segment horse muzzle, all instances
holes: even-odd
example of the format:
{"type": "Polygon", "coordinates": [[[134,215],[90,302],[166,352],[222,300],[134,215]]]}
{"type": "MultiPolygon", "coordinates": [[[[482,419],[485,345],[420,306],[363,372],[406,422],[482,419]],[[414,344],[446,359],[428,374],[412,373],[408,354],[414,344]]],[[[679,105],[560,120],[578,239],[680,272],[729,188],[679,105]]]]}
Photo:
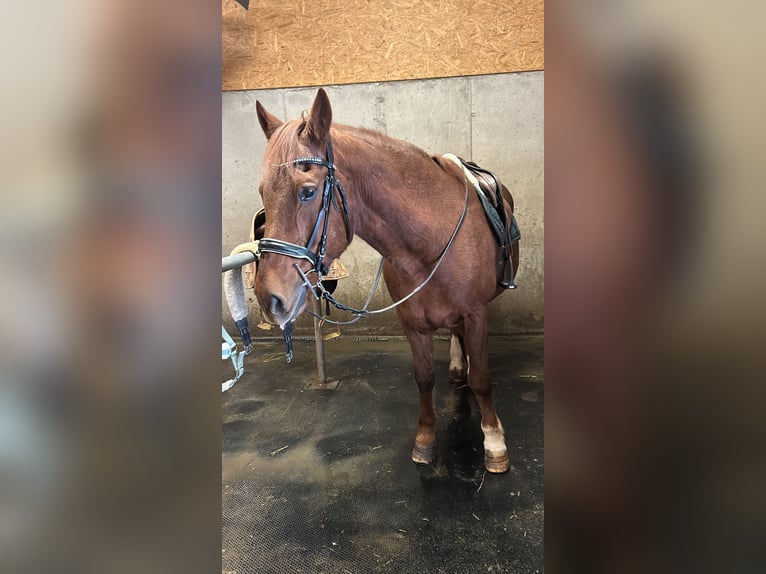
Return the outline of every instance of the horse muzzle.
{"type": "Polygon", "coordinates": [[[295,320],[305,309],[307,300],[306,291],[303,284],[299,284],[289,295],[279,290],[273,290],[256,287],[256,295],[267,322],[279,326],[284,329],[285,325],[295,320]]]}

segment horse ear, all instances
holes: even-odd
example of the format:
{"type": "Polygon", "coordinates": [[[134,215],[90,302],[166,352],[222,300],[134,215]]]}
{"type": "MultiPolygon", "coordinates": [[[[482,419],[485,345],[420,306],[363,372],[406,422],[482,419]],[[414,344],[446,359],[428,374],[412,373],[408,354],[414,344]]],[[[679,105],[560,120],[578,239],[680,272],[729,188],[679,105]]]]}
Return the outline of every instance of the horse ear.
{"type": "Polygon", "coordinates": [[[268,112],[259,101],[256,101],[256,109],[258,120],[267,139],[270,139],[274,132],[284,123],[268,112]]]}
{"type": "Polygon", "coordinates": [[[320,88],[317,93],[308,117],[304,133],[312,143],[319,144],[325,141],[329,133],[330,127],[332,120],[332,112],[329,99],[324,89],[320,88]]]}

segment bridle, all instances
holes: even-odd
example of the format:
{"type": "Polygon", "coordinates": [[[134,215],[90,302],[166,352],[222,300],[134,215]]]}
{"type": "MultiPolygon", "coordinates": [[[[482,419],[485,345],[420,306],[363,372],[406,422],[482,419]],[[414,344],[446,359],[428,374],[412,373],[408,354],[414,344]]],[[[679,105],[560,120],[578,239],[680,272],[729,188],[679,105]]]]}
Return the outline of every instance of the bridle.
{"type": "MultiPolygon", "coordinates": [[[[336,179],[332,143],[328,133],[327,144],[327,159],[316,157],[300,157],[291,161],[288,165],[319,165],[327,168],[328,172],[324,182],[321,206],[310,237],[307,244],[303,246],[278,239],[265,237],[259,241],[256,257],[260,257],[262,252],[270,252],[297,259],[304,259],[311,263],[312,267],[306,274],[297,262],[295,266],[306,287],[317,300],[323,298],[337,308],[351,313],[355,317],[348,321],[336,321],[316,315],[310,311],[305,311],[311,315],[328,323],[342,325],[354,323],[367,316],[386,312],[400,305],[422,290],[435,274],[444,259],[465,219],[469,201],[469,184],[465,181],[465,201],[461,215],[450,238],[431,271],[424,281],[403,298],[382,309],[367,310],[378,287],[382,273],[384,261],[382,256],[371,291],[365,304],[360,310],[338,302],[323,286],[322,279],[328,270],[324,264],[330,206],[343,215],[347,241],[351,242],[351,231],[348,207],[345,192],[341,183],[336,179]],[[321,227],[321,233],[316,253],[309,249],[316,239],[321,227]],[[312,284],[308,276],[313,273],[317,273],[317,282],[312,284]],[[339,205],[335,195],[341,199],[339,205]]],[[[291,324],[287,323],[285,333],[285,339],[288,345],[288,358],[292,357],[290,339],[291,324]]]]}
{"type": "MultiPolygon", "coordinates": [[[[320,278],[328,272],[324,262],[327,239],[327,232],[331,206],[343,215],[347,241],[351,242],[351,232],[347,202],[345,192],[341,183],[336,179],[332,143],[328,133],[327,142],[327,160],[317,157],[300,157],[289,162],[292,166],[305,165],[319,165],[327,168],[328,172],[324,182],[321,205],[310,237],[305,247],[300,245],[273,238],[264,238],[259,241],[259,249],[255,256],[259,256],[263,252],[270,252],[298,259],[304,259],[312,263],[312,268],[309,272],[316,272],[320,278]],[[321,226],[321,234],[316,252],[310,250],[319,232],[321,226]],[[340,207],[336,198],[336,190],[340,201],[340,207]]],[[[299,268],[300,275],[307,281],[305,273],[299,268]]]]}

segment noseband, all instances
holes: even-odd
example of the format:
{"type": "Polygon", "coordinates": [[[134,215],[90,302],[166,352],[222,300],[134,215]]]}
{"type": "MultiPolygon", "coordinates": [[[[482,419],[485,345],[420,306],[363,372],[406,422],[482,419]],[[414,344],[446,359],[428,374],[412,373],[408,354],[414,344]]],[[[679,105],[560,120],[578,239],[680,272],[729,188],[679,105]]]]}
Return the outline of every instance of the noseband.
{"type": "MultiPolygon", "coordinates": [[[[311,234],[306,245],[304,246],[273,238],[264,238],[259,241],[259,249],[255,256],[259,256],[263,252],[271,252],[297,259],[305,259],[312,264],[311,272],[316,272],[320,278],[328,272],[324,262],[329,218],[331,206],[343,216],[346,232],[347,243],[351,241],[351,233],[346,195],[342,185],[336,178],[332,143],[328,133],[326,150],[327,156],[326,160],[319,157],[299,157],[290,162],[293,166],[304,165],[319,165],[327,168],[328,172],[324,182],[321,205],[311,234]],[[316,252],[311,252],[311,247],[322,227],[316,252]],[[336,198],[336,190],[340,201],[340,207],[336,198]]],[[[304,272],[296,265],[302,277],[308,282],[304,272]]]]}

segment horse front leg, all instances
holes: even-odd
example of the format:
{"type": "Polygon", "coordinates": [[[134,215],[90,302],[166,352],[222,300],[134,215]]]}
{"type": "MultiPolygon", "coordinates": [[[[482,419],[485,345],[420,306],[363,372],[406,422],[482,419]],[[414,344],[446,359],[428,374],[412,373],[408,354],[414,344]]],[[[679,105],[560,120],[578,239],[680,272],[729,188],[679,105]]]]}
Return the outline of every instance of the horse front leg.
{"type": "Polygon", "coordinates": [[[502,423],[497,416],[494,405],[494,387],[491,383],[489,375],[487,339],[487,324],[486,309],[464,319],[465,336],[464,340],[468,358],[468,383],[476,398],[481,411],[481,428],[484,435],[485,467],[488,472],[495,473],[502,473],[508,471],[510,466],[502,423]]]}
{"type": "Polygon", "coordinates": [[[435,432],[436,415],[433,402],[434,376],[432,354],[432,336],[414,331],[406,328],[406,335],[410,345],[413,357],[414,365],[415,380],[419,390],[419,406],[418,429],[412,454],[412,461],[419,464],[431,464],[433,460],[434,446],[436,441],[435,432]]]}

